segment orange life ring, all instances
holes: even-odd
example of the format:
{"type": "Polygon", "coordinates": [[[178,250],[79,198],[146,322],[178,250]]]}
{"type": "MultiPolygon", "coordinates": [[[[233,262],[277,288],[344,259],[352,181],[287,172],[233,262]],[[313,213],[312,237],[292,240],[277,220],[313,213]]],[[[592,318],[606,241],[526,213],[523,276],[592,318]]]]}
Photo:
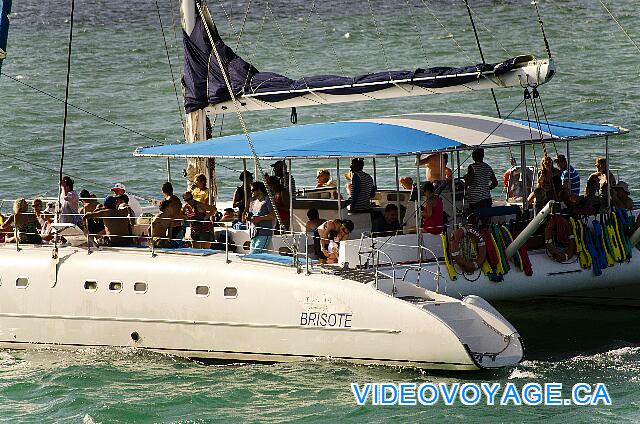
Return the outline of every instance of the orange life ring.
{"type": "Polygon", "coordinates": [[[545,240],[545,248],[549,255],[557,262],[565,262],[572,258],[576,254],[577,246],[573,235],[570,229],[571,225],[568,220],[558,215],[554,215],[546,225],[544,234],[545,240]],[[569,242],[568,247],[564,248],[558,247],[556,243],[556,239],[559,231],[562,231],[568,234],[569,242]]]}
{"type": "Polygon", "coordinates": [[[450,249],[452,258],[464,272],[470,273],[481,267],[486,259],[486,247],[484,239],[480,233],[475,228],[458,228],[451,234],[450,249]],[[465,259],[460,250],[461,241],[466,234],[474,238],[477,245],[477,257],[476,261],[469,261],[465,259]]]}

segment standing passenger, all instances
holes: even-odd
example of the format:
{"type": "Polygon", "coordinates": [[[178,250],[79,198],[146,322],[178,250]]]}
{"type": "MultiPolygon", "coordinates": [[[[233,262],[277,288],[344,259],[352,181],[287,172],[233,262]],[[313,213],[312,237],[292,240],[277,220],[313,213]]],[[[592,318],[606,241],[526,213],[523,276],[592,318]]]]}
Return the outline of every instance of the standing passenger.
{"type": "Polygon", "coordinates": [[[249,206],[249,210],[247,218],[251,225],[251,241],[250,254],[266,252],[269,243],[273,234],[275,215],[274,209],[268,197],[266,188],[262,182],[254,182],[251,186],[251,192],[252,200],[249,206]]]}
{"type": "Polygon", "coordinates": [[[194,186],[191,192],[192,192],[193,198],[197,201],[202,203],[209,204],[209,190],[207,187],[207,180],[205,174],[198,174],[196,177],[194,186]]]}
{"type": "Polygon", "coordinates": [[[351,181],[351,196],[350,213],[356,213],[369,212],[371,208],[371,199],[375,196],[376,190],[372,177],[364,171],[364,160],[360,158],[352,158],[350,169],[352,174],[351,181]]]}
{"type": "Polygon", "coordinates": [[[472,153],[473,163],[469,165],[467,173],[464,177],[467,194],[467,200],[469,203],[470,214],[477,213],[479,209],[492,206],[491,190],[499,185],[492,167],[483,162],[484,156],[484,149],[480,148],[475,148],[472,153]]]}
{"type": "Polygon", "coordinates": [[[562,181],[562,185],[569,191],[571,195],[578,196],[580,195],[580,177],[578,173],[573,166],[569,165],[565,156],[566,155],[559,154],[554,161],[558,166],[561,173],[560,176],[562,181]]]}
{"type": "Polygon", "coordinates": [[[242,184],[235,189],[233,197],[233,207],[239,209],[238,215],[238,219],[243,222],[246,218],[245,215],[246,199],[250,199],[250,188],[253,182],[253,173],[246,171],[241,171],[239,178],[242,184]],[[246,180],[246,186],[245,183],[245,178],[246,180]]]}
{"type": "Polygon", "coordinates": [[[61,189],[60,200],[61,210],[60,223],[69,223],[80,226],[82,225],[82,217],[79,213],[79,199],[78,195],[74,190],[74,181],[68,176],[63,176],[61,183],[61,189]]]}

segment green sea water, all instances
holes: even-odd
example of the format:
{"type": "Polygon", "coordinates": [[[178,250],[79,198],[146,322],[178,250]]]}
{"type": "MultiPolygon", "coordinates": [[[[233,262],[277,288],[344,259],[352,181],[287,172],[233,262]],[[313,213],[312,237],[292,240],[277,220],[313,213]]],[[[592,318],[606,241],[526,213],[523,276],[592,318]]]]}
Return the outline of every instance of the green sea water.
{"type": "MultiPolygon", "coordinates": [[[[301,364],[249,365],[204,365],[179,359],[119,349],[93,349],[70,352],[54,351],[0,351],[0,422],[418,422],[640,422],[640,338],[637,331],[640,315],[636,310],[538,302],[521,305],[499,305],[525,337],[526,361],[512,369],[470,374],[430,373],[381,367],[366,367],[323,361],[301,364]],[[560,382],[568,386],[579,381],[606,383],[614,404],[606,407],[447,406],[385,407],[355,407],[350,382],[435,382],[560,382]]],[[[104,196],[113,182],[124,182],[132,193],[155,198],[166,175],[164,160],[133,158],[131,152],[138,146],[181,141],[180,119],[154,2],[77,1],[69,102],[148,136],[141,137],[71,108],[64,171],[75,176],[77,186],[104,196]]],[[[253,0],[237,51],[257,67],[295,77],[317,73],[358,74],[385,69],[405,69],[443,65],[456,66],[480,62],[463,1],[328,1],[320,3],[293,0],[270,2],[253,0]]],[[[549,119],[612,123],[631,129],[631,134],[611,139],[611,163],[638,198],[640,149],[635,135],[640,126],[640,68],[639,53],[597,0],[539,1],[558,74],[540,90],[549,119]]],[[[62,104],[1,75],[0,80],[0,199],[55,194],[63,117],[62,104]]],[[[23,0],[14,2],[7,58],[1,71],[60,98],[64,97],[69,2],[23,0]]],[[[530,1],[479,1],[470,1],[487,61],[499,61],[517,54],[532,53],[542,57],[546,55],[534,7],[530,1]]],[[[434,111],[496,114],[489,92],[469,93],[298,109],[299,123],[434,111]]],[[[234,47],[248,2],[211,2],[210,6],[224,36],[234,47]]],[[[159,4],[174,72],[181,74],[178,2],[161,0],[159,4]]],[[[635,0],[603,1],[633,39],[640,40],[640,13],[635,0]]],[[[249,113],[245,116],[250,131],[289,125],[289,111],[249,113]]],[[[602,142],[592,140],[572,147],[572,163],[591,170],[594,158],[604,154],[602,142]]],[[[219,163],[221,196],[231,195],[241,163],[219,163]]],[[[496,91],[504,115],[521,102],[521,88],[496,91]]],[[[332,163],[295,164],[297,185],[311,184],[315,168],[332,163]]],[[[216,123],[216,135],[241,132],[237,119],[230,115],[216,123]]],[[[493,152],[488,156],[496,169],[506,168],[509,152],[493,152]]],[[[172,161],[173,179],[180,184],[182,161],[172,161]]],[[[392,185],[393,172],[379,172],[380,183],[392,185]]],[[[524,109],[517,109],[513,116],[524,117],[524,109]]]]}

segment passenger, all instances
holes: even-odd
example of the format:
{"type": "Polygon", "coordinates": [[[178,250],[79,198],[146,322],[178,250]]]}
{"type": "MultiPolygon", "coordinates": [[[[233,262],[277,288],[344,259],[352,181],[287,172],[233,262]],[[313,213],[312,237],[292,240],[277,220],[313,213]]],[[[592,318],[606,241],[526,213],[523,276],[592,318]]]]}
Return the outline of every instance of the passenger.
{"type": "MultiPolygon", "coordinates": [[[[142,208],[139,202],[136,198],[132,196],[127,196],[129,197],[128,206],[133,210],[133,216],[137,217],[142,215],[142,208]]],[[[115,183],[111,190],[116,196],[118,196],[126,194],[126,188],[124,184],[120,183],[115,183]]]]}
{"type": "Polygon", "coordinates": [[[40,231],[40,235],[43,243],[48,243],[52,241],[54,237],[52,223],[53,225],[55,214],[55,203],[51,202],[43,212],[43,221],[42,226],[40,231]]]}
{"type": "Polygon", "coordinates": [[[79,213],[79,199],[78,195],[74,190],[74,181],[68,176],[64,176],[61,181],[61,191],[60,198],[61,210],[60,223],[70,223],[78,226],[82,226],[82,217],[79,213]]]}
{"type": "MultiPolygon", "coordinates": [[[[524,186],[525,188],[520,168],[517,164],[515,158],[511,157],[510,161],[512,166],[503,174],[503,181],[505,190],[507,194],[507,200],[511,202],[521,202],[525,193],[524,186]]],[[[528,196],[532,192],[533,180],[533,172],[529,167],[525,167],[526,171],[526,185],[528,196]]]]}
{"type": "Polygon", "coordinates": [[[491,190],[499,185],[492,167],[483,161],[484,157],[484,149],[480,148],[475,148],[472,153],[472,157],[474,161],[468,168],[467,173],[464,177],[467,193],[467,200],[469,204],[469,214],[476,214],[482,208],[489,207],[492,205],[491,190]]]}
{"type": "Polygon", "coordinates": [[[560,154],[553,160],[557,165],[560,172],[560,176],[562,181],[562,185],[568,190],[571,195],[576,196],[580,195],[580,177],[578,173],[573,166],[569,165],[565,156],[565,155],[560,154]]]}
{"type": "Polygon", "coordinates": [[[124,194],[116,196],[116,208],[120,210],[124,210],[127,212],[129,219],[130,232],[132,233],[132,230],[135,225],[136,221],[134,212],[129,205],[130,200],[128,195],[124,194]]]}
{"type": "Polygon", "coordinates": [[[435,194],[435,188],[433,182],[427,181],[423,186],[423,197],[424,195],[422,214],[422,230],[427,233],[434,234],[441,234],[443,229],[444,219],[444,212],[442,199],[435,194]]]}
{"type": "Polygon", "coordinates": [[[34,215],[36,219],[39,223],[41,227],[45,224],[46,221],[45,216],[43,210],[43,203],[42,199],[38,198],[37,198],[32,201],[32,208],[34,212],[34,215]]]}
{"type": "Polygon", "coordinates": [[[330,171],[326,168],[322,168],[317,170],[316,179],[316,188],[329,187],[337,187],[336,181],[332,180],[330,175],[330,171]]]}
{"type": "Polygon", "coordinates": [[[447,166],[448,160],[448,153],[433,153],[425,156],[423,155],[418,162],[418,165],[423,166],[424,164],[426,171],[426,180],[432,182],[446,180],[451,180],[453,175],[452,170],[447,166]]]}
{"type": "Polygon", "coordinates": [[[194,185],[191,191],[194,199],[199,202],[209,204],[209,190],[207,187],[207,180],[205,174],[198,174],[195,179],[194,185]]]}
{"type": "Polygon", "coordinates": [[[233,222],[237,220],[234,209],[232,208],[224,208],[224,213],[220,219],[219,222],[233,222]]]}
{"type": "Polygon", "coordinates": [[[283,226],[288,230],[290,222],[290,211],[289,198],[288,193],[284,192],[284,190],[280,183],[278,178],[274,176],[270,176],[268,180],[269,187],[274,197],[274,203],[283,226]]]}
{"type": "Polygon", "coordinates": [[[352,173],[351,182],[351,196],[350,213],[368,213],[371,208],[371,199],[376,195],[376,189],[372,177],[364,171],[364,160],[360,158],[352,159],[350,168],[352,173]]]}
{"type": "Polygon", "coordinates": [[[325,220],[320,218],[318,209],[312,208],[308,210],[307,215],[308,220],[305,226],[305,231],[308,233],[312,233],[322,224],[327,220],[325,220]]]}
{"type": "Polygon", "coordinates": [[[253,182],[253,173],[246,171],[240,173],[239,179],[242,184],[235,189],[233,197],[233,202],[232,207],[239,209],[238,216],[241,221],[246,221],[245,212],[246,204],[245,199],[250,199],[250,193],[249,193],[251,185],[253,182]],[[246,179],[246,188],[245,185],[245,177],[246,179]]]}
{"type": "MultiPolygon", "coordinates": [[[[100,205],[97,200],[96,196],[91,194],[86,190],[82,190],[80,194],[81,201],[83,205],[83,213],[93,212],[98,209],[100,205]]],[[[86,221],[86,229],[88,234],[94,236],[102,236],[105,232],[105,228],[103,220],[98,218],[88,218],[86,221]]]]}
{"type": "Polygon", "coordinates": [[[275,215],[274,209],[268,197],[266,188],[262,182],[253,182],[251,186],[251,192],[252,200],[249,206],[249,210],[247,216],[248,220],[251,224],[250,234],[251,234],[250,254],[265,252],[273,234],[275,215]]]}
{"type": "Polygon", "coordinates": [[[338,231],[333,230],[328,233],[329,242],[326,249],[322,252],[326,258],[326,263],[331,264],[338,263],[339,253],[340,240],[338,231]]]}
{"type": "Polygon", "coordinates": [[[410,197],[409,201],[417,201],[417,186],[413,183],[413,179],[410,177],[404,177],[400,179],[400,184],[403,189],[407,190],[411,190],[410,197]]]}
{"type": "Polygon", "coordinates": [[[209,217],[215,214],[216,210],[215,206],[209,205],[195,200],[191,192],[187,191],[182,196],[185,203],[182,209],[182,216],[187,219],[191,229],[192,247],[198,249],[206,249],[210,248],[210,244],[213,240],[213,225],[209,217]]]}
{"type": "Polygon", "coordinates": [[[284,160],[279,160],[272,164],[274,175],[278,178],[281,185],[286,193],[289,193],[289,180],[291,180],[291,192],[294,199],[296,196],[296,190],[295,179],[287,172],[286,165],[284,160]]]}
{"type": "Polygon", "coordinates": [[[611,195],[612,203],[615,207],[630,210],[634,210],[634,205],[633,201],[629,196],[630,192],[627,183],[623,181],[619,181],[613,188],[611,195]]]}
{"type": "Polygon", "coordinates": [[[595,215],[600,209],[602,205],[602,201],[598,193],[599,181],[599,177],[592,175],[587,181],[585,189],[585,194],[577,200],[575,210],[578,215],[595,215]]]}
{"type": "Polygon", "coordinates": [[[399,212],[396,204],[389,203],[385,208],[384,213],[373,220],[371,232],[373,237],[380,236],[390,236],[403,234],[402,228],[399,221],[399,212]]]}
{"type": "Polygon", "coordinates": [[[159,207],[160,212],[154,216],[151,222],[150,230],[151,242],[155,244],[156,247],[171,247],[170,238],[172,238],[168,234],[172,220],[170,219],[169,212],[171,209],[171,201],[165,199],[160,202],[159,207]]]}
{"type": "MultiPolygon", "coordinates": [[[[556,187],[554,186],[554,177],[560,177],[560,170],[559,170],[553,166],[553,161],[549,156],[545,156],[541,161],[541,166],[538,175],[538,179],[537,186],[543,190],[544,190],[547,202],[551,200],[557,200],[556,193],[556,187]]],[[[559,180],[555,180],[557,182],[559,180]]]]}
{"type": "MultiPolygon", "coordinates": [[[[13,212],[3,223],[0,229],[5,231],[10,230],[12,224],[16,231],[18,243],[35,244],[40,244],[42,241],[40,234],[41,225],[35,215],[28,212],[28,204],[24,198],[19,198],[14,201],[13,208],[13,212]]],[[[7,234],[5,240],[6,243],[16,242],[16,234],[7,234]]]]}
{"type": "Polygon", "coordinates": [[[117,204],[116,197],[112,196],[108,196],[105,200],[104,207],[85,214],[83,218],[86,222],[90,219],[102,218],[104,223],[106,236],[101,239],[101,244],[107,246],[119,247],[131,245],[131,228],[129,222],[129,212],[125,209],[118,209],[117,204]]]}
{"type": "Polygon", "coordinates": [[[174,191],[171,182],[164,182],[161,189],[164,199],[170,202],[169,208],[166,211],[166,213],[161,219],[169,220],[169,224],[170,232],[169,236],[172,241],[180,241],[184,236],[184,231],[182,225],[182,203],[178,197],[174,195],[174,191]]]}
{"type": "Polygon", "coordinates": [[[343,241],[348,239],[349,235],[354,229],[354,223],[350,220],[345,220],[335,219],[326,221],[318,227],[314,232],[314,251],[321,263],[326,263],[327,258],[323,252],[327,249],[329,241],[329,231],[337,231],[339,241],[343,241]]]}
{"type": "Polygon", "coordinates": [[[616,185],[616,181],[614,177],[608,168],[607,163],[605,158],[600,157],[596,159],[595,165],[596,167],[596,172],[592,173],[589,178],[597,178],[598,184],[598,193],[602,198],[603,204],[607,204],[607,191],[608,193],[607,185],[610,180],[612,188],[616,185]]]}

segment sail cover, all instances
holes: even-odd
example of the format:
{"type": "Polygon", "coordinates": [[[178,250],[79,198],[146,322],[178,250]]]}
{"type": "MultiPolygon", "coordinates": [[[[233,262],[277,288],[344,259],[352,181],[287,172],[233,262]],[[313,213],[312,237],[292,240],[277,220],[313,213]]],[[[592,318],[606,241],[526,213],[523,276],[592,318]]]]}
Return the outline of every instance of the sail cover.
{"type": "Polygon", "coordinates": [[[188,113],[231,100],[222,72],[226,72],[228,76],[235,95],[256,98],[263,102],[276,103],[313,93],[341,96],[370,93],[387,89],[399,84],[420,87],[429,90],[463,85],[478,81],[485,73],[498,77],[520,66],[523,61],[523,56],[515,57],[499,63],[481,64],[459,67],[435,67],[424,69],[420,68],[412,70],[389,70],[351,77],[334,75],[323,75],[305,76],[295,80],[283,75],[271,72],[261,72],[240,57],[223,41],[214,25],[210,32],[223,65],[222,70],[213,51],[203,20],[198,16],[193,30],[190,35],[183,31],[183,40],[185,57],[183,79],[185,108],[188,113]]]}

